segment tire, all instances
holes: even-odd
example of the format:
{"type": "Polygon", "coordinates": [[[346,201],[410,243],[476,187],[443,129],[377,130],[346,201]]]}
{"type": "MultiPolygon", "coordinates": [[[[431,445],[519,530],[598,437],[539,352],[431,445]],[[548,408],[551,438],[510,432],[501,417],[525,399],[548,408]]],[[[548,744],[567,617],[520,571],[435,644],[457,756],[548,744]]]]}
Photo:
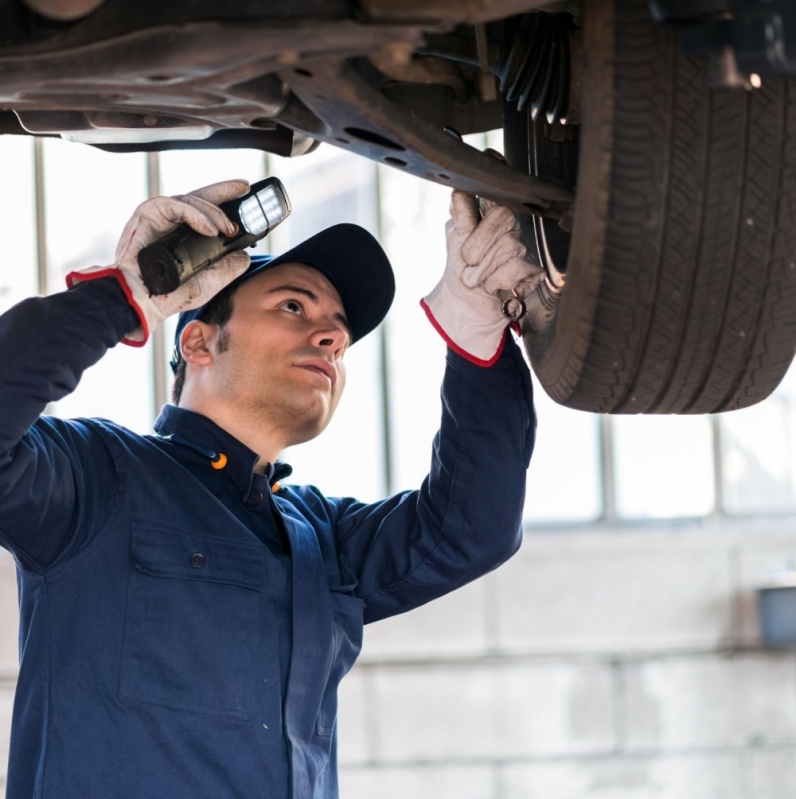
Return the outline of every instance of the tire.
{"type": "MultiPolygon", "coordinates": [[[[564,257],[566,283],[551,323],[542,333],[524,330],[524,341],[535,372],[545,390],[557,402],[580,410],[614,413],[707,413],[743,408],[767,398],[788,370],[796,344],[796,81],[764,76],[761,89],[709,88],[707,60],[681,56],[674,28],[653,22],[646,0],[586,0],[583,23],[584,73],[574,218],[564,257]]],[[[524,112],[508,111],[505,125],[506,157],[512,166],[528,170],[543,129],[524,112]]]]}

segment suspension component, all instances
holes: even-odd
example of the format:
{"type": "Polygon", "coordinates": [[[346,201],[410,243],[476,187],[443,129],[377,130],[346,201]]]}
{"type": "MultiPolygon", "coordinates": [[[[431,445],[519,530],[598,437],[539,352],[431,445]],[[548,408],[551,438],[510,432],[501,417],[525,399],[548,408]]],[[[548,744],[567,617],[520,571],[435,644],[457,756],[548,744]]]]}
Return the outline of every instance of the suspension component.
{"type": "Polygon", "coordinates": [[[480,52],[475,39],[457,34],[427,34],[425,44],[417,50],[418,54],[442,57],[484,69],[484,55],[488,61],[488,69],[499,78],[500,86],[508,101],[515,102],[519,111],[529,106],[533,121],[544,117],[549,124],[575,124],[579,121],[580,63],[582,52],[578,28],[574,27],[572,15],[565,13],[533,12],[507,20],[503,42],[481,43],[480,52]]]}
{"type": "Polygon", "coordinates": [[[566,122],[570,104],[572,73],[571,15],[567,14],[533,13],[508,21],[505,39],[497,62],[492,68],[500,80],[500,89],[505,92],[507,101],[516,101],[518,110],[529,107],[533,121],[544,115],[548,123],[566,122]]]}

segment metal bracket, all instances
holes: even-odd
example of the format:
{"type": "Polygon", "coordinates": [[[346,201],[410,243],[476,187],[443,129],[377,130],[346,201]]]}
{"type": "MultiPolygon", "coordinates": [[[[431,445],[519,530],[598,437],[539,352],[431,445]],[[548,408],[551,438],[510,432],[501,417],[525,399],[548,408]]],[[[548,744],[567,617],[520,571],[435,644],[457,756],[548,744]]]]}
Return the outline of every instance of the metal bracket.
{"type": "Polygon", "coordinates": [[[514,169],[462,141],[389,100],[359,75],[350,62],[323,61],[279,74],[302,103],[290,102],[277,121],[315,138],[432,181],[490,199],[526,215],[530,212],[558,218],[570,208],[574,198],[574,192],[552,180],[531,176],[514,169]],[[306,114],[307,107],[313,114],[306,114]]]}

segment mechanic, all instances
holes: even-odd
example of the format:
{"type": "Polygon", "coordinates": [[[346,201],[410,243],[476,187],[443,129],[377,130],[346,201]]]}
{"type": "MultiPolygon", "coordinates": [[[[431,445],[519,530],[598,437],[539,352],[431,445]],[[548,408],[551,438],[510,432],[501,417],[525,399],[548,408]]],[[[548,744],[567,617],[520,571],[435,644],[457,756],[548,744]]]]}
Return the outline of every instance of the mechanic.
{"type": "Polygon", "coordinates": [[[325,497],[315,487],[283,485],[291,469],[276,459],[282,449],[319,435],[332,416],[345,384],[344,352],[381,322],[393,300],[394,280],[388,259],[371,234],[352,224],[331,227],[276,258],[233,253],[165,297],[148,296],[137,267],[137,252],[183,221],[205,236],[233,230],[217,204],[248,192],[246,181],[225,181],[181,197],[156,197],[140,205],[121,236],[114,265],[70,274],[68,292],[22,301],[0,319],[0,541],[16,559],[20,601],[20,671],[14,708],[7,799],[254,799],[330,799],[337,796],[336,734],[337,686],[359,653],[363,625],[421,606],[499,566],[520,545],[525,476],[536,433],[529,372],[503,316],[499,292],[515,289],[524,297],[539,280],[540,269],[526,258],[513,213],[491,205],[482,219],[474,198],[455,191],[447,231],[448,259],[441,282],[423,302],[427,315],[450,344],[442,389],[442,421],[433,446],[430,473],[420,488],[371,504],[325,497]],[[120,341],[141,346],[160,322],[177,312],[175,404],[165,406],[149,437],[100,419],[63,420],[40,413],[76,388],[83,372],[120,341]]]}

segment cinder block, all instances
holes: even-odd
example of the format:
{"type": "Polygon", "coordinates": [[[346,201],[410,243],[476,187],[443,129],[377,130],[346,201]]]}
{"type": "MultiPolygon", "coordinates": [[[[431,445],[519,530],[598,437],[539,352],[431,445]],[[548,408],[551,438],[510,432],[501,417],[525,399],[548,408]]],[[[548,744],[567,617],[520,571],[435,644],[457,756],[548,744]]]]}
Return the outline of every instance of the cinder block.
{"type": "Polygon", "coordinates": [[[776,653],[663,659],[624,666],[622,672],[624,724],[627,748],[637,750],[723,746],[796,742],[796,666],[793,655],[776,653]]]}
{"type": "Polygon", "coordinates": [[[495,794],[492,768],[488,766],[463,766],[386,768],[340,769],[340,794],[347,799],[503,799],[495,794]]]}
{"type": "Polygon", "coordinates": [[[729,551],[730,543],[724,537],[670,531],[654,532],[648,529],[599,534],[528,534],[520,553],[497,573],[497,646],[504,652],[561,652],[649,650],[675,648],[713,647],[730,636],[733,621],[729,551]]]}
{"type": "Polygon", "coordinates": [[[468,667],[451,665],[422,667],[378,667],[373,672],[377,738],[376,759],[382,762],[416,761],[427,762],[445,758],[465,759],[471,757],[488,757],[497,755],[497,736],[495,707],[498,697],[495,671],[486,666],[468,667]]]}
{"type": "Polygon", "coordinates": [[[498,714],[497,737],[498,751],[502,757],[513,757],[608,752],[613,750],[616,743],[614,727],[613,682],[610,667],[599,665],[518,663],[504,666],[496,670],[497,687],[496,708],[498,714]]]}
{"type": "Polygon", "coordinates": [[[751,756],[751,799],[796,799],[796,749],[786,749],[782,750],[755,750],[751,756]]]}
{"type": "Polygon", "coordinates": [[[560,663],[496,663],[475,666],[383,667],[373,669],[377,738],[377,760],[389,763],[410,761],[429,762],[442,759],[496,758],[610,751],[615,743],[612,722],[611,680],[609,667],[560,663]]]}
{"type": "Polygon", "coordinates": [[[360,660],[364,662],[404,659],[447,658],[475,655],[485,653],[487,646],[487,625],[484,581],[477,581],[412,611],[366,626],[362,652],[360,660]]]}
{"type": "Polygon", "coordinates": [[[18,673],[19,663],[19,648],[18,639],[19,619],[15,563],[12,557],[5,550],[0,550],[0,610],[0,665],[0,676],[13,676],[18,673]]]}
{"type": "Polygon", "coordinates": [[[337,722],[338,742],[338,759],[341,764],[363,764],[371,758],[370,745],[370,737],[368,733],[368,714],[366,686],[367,675],[355,667],[342,681],[338,690],[338,718],[337,722]]]}
{"type": "Polygon", "coordinates": [[[738,755],[723,754],[716,755],[649,758],[630,758],[622,757],[548,763],[507,765],[501,775],[501,799],[743,799],[738,755]]]}

